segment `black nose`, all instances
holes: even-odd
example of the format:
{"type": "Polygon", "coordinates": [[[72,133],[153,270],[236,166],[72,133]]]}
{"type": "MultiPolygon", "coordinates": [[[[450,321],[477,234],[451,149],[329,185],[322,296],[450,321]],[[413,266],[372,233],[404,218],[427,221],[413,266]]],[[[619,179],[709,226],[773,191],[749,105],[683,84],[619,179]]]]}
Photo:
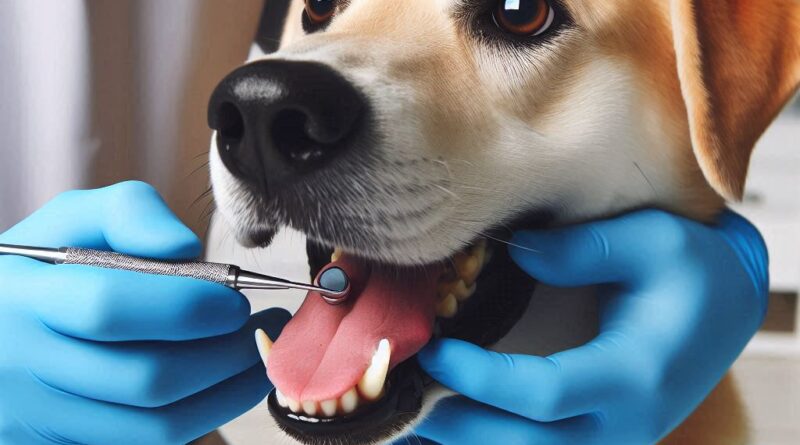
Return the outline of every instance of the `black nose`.
{"type": "Polygon", "coordinates": [[[321,63],[281,61],[258,61],[242,67],[229,74],[218,86],[211,97],[208,114],[209,126],[217,132],[217,144],[222,161],[234,175],[250,182],[256,187],[269,189],[291,180],[301,174],[315,170],[347,149],[347,140],[354,132],[366,109],[365,101],[353,85],[331,68],[321,63]]]}

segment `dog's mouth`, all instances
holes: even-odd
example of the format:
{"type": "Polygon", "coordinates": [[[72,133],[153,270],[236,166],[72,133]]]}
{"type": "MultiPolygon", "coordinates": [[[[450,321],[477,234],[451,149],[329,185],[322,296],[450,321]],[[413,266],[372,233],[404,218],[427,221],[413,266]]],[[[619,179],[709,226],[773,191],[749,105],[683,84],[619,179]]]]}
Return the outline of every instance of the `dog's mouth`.
{"type": "Polygon", "coordinates": [[[367,261],[355,255],[315,247],[309,251],[312,263],[312,271],[318,275],[328,267],[338,267],[346,271],[351,280],[351,293],[346,303],[336,306],[328,305],[316,292],[311,292],[272,348],[267,361],[268,375],[276,388],[270,395],[268,402],[270,411],[285,432],[304,443],[372,443],[387,439],[410,424],[420,413],[424,397],[424,389],[431,381],[418,367],[413,357],[434,336],[458,337],[484,345],[495,342],[504,335],[523,313],[535,284],[512,264],[504,246],[497,242],[480,239],[444,261],[417,267],[390,266],[367,261]],[[330,261],[321,259],[330,254],[330,261]]]}

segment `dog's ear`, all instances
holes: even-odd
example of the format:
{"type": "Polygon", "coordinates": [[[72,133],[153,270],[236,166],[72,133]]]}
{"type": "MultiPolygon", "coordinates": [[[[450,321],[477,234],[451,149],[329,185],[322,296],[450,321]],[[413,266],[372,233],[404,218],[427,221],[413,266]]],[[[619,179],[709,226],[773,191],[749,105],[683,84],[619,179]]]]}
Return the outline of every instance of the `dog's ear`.
{"type": "Polygon", "coordinates": [[[800,0],[671,0],[670,9],[678,68],[683,98],[687,109],[694,153],[708,182],[721,195],[730,200],[741,200],[751,154],[755,144],[771,122],[791,98],[800,81],[800,0]]]}

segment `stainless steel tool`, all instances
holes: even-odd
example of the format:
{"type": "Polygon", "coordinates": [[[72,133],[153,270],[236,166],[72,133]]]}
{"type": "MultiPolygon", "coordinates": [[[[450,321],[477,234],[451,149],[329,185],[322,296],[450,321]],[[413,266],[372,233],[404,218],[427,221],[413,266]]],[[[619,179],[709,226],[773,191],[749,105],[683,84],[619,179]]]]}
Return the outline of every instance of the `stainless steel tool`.
{"type": "Polygon", "coordinates": [[[0,255],[18,255],[53,264],[73,264],[121,270],[157,275],[175,276],[193,278],[224,285],[237,290],[252,289],[266,290],[289,289],[298,289],[318,292],[327,303],[335,305],[346,301],[350,288],[349,281],[345,272],[335,266],[325,270],[318,281],[335,284],[336,289],[294,282],[284,279],[260,274],[242,269],[234,265],[198,261],[178,262],[142,258],[111,252],[80,248],[64,247],[55,249],[14,245],[0,244],[0,255]],[[333,279],[324,279],[325,274],[329,274],[333,279]]]}

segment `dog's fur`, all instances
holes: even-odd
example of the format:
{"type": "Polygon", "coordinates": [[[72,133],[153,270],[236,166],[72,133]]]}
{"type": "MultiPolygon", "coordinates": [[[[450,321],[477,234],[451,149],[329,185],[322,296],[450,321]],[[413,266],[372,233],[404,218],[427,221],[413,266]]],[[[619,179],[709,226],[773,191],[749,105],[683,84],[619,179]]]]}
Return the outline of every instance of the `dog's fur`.
{"type": "MultiPolygon", "coordinates": [[[[562,0],[556,3],[570,16],[569,24],[537,43],[510,42],[485,35],[477,26],[473,7],[492,3],[472,0],[344,0],[326,31],[305,35],[300,24],[303,0],[292,1],[280,50],[266,58],[323,62],[332,67],[359,88],[369,100],[375,120],[374,156],[368,170],[345,175],[350,199],[344,204],[350,215],[364,215],[345,229],[356,235],[332,237],[309,231],[308,236],[380,261],[416,265],[445,258],[485,231],[530,210],[547,211],[558,225],[654,206],[700,220],[712,219],[726,200],[741,199],[752,147],[800,83],[800,4],[793,0],[612,0],[608,1],[562,0]]],[[[677,443],[729,443],[743,435],[743,416],[731,383],[726,379],[704,406],[671,437],[677,443]]],[[[252,205],[258,201],[225,169],[212,146],[212,175],[218,207],[247,244],[251,233],[275,221],[263,221],[252,205]]]]}

